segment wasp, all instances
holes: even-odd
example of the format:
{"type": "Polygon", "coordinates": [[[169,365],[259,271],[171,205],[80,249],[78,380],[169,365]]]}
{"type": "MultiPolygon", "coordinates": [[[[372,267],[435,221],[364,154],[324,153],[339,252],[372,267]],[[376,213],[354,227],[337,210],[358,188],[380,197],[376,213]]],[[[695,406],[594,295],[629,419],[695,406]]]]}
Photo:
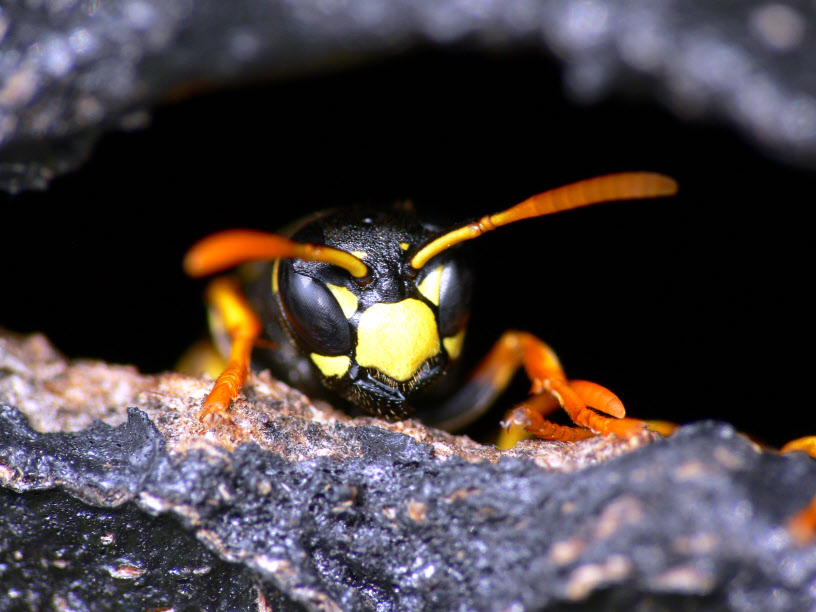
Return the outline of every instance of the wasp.
{"type": "Polygon", "coordinates": [[[323,389],[337,395],[365,411],[390,420],[406,419],[421,402],[421,419],[452,432],[474,421],[496,400],[522,366],[533,385],[529,397],[509,413],[508,422],[542,438],[573,441],[596,434],[630,437],[643,430],[644,422],[626,417],[622,402],[609,389],[589,381],[569,380],[552,349],[531,333],[506,330],[464,383],[446,375],[461,358],[469,315],[474,273],[463,244],[510,223],[604,202],[665,196],[677,193],[674,179],[648,172],[628,172],[592,178],[537,194],[503,211],[446,229],[422,219],[411,207],[399,206],[380,211],[362,207],[332,210],[308,217],[280,235],[250,230],[227,230],[197,242],[184,257],[184,269],[193,278],[211,275],[241,266],[241,280],[233,276],[216,277],[206,290],[211,326],[228,361],[199,412],[199,420],[207,426],[230,425],[229,406],[239,393],[254,360],[306,394],[323,389]],[[561,406],[575,426],[557,425],[545,417],[561,406]]]}

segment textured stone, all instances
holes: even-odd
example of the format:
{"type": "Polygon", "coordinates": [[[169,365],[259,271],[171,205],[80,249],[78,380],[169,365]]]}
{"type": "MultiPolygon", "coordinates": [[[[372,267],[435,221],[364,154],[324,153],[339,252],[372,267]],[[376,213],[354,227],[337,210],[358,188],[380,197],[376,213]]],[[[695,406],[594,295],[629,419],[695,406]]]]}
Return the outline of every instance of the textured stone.
{"type": "Polygon", "coordinates": [[[455,1],[402,1],[392,2],[256,1],[116,0],[103,3],[50,0],[15,4],[0,8],[0,185],[10,191],[45,187],[50,179],[81,164],[88,157],[97,138],[106,130],[145,126],[152,108],[164,100],[261,75],[271,77],[385,57],[422,43],[444,48],[459,45],[494,51],[539,48],[562,63],[567,91],[576,99],[590,103],[616,92],[648,96],[685,118],[714,118],[743,133],[774,156],[811,167],[816,163],[816,89],[812,77],[816,41],[804,33],[814,25],[813,7],[762,2],[727,4],[693,0],[651,2],[627,0],[547,2],[543,0],[483,0],[476,5],[455,1]]]}
{"type": "Polygon", "coordinates": [[[398,610],[511,610],[566,609],[649,610],[801,610],[813,608],[816,585],[816,545],[797,545],[785,529],[786,520],[807,504],[816,489],[816,464],[804,454],[781,455],[761,449],[723,423],[688,425],[667,440],[646,436],[629,442],[595,439],[572,445],[534,441],[505,453],[410,422],[389,424],[373,419],[354,419],[310,403],[302,396],[263,376],[253,377],[235,412],[241,439],[204,431],[194,419],[195,409],[209,383],[177,375],[147,377],[127,368],[62,360],[41,337],[22,338],[6,334],[0,343],[0,402],[19,404],[0,409],[0,495],[4,510],[0,524],[0,610],[56,608],[110,609],[122,601],[133,609],[167,606],[218,609],[398,610]],[[92,372],[88,411],[116,424],[79,422],[82,372],[92,372]],[[69,390],[76,404],[58,410],[69,390]],[[77,430],[60,433],[60,418],[77,430]],[[110,401],[137,406],[124,411],[110,401]]]}

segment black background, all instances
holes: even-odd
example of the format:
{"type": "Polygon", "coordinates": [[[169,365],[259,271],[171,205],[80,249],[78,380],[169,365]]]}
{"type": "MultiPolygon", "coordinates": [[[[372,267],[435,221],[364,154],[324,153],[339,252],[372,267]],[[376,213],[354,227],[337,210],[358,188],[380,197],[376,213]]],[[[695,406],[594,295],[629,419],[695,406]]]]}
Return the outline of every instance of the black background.
{"type": "Polygon", "coordinates": [[[679,180],[681,195],[670,199],[604,205],[507,227],[473,244],[480,279],[468,338],[474,359],[484,353],[504,328],[533,330],[557,350],[570,376],[595,380],[617,391],[632,416],[673,420],[724,419],[772,444],[813,432],[810,284],[813,252],[809,214],[816,182],[812,173],[768,160],[726,125],[684,121],[643,100],[618,98],[586,107],[566,100],[557,66],[537,53],[488,56],[472,52],[421,52],[355,68],[235,88],[161,106],[147,129],[105,136],[89,163],[73,174],[57,179],[47,192],[1,197],[3,282],[0,324],[14,331],[43,331],[66,355],[132,363],[149,372],[170,369],[185,347],[206,333],[201,282],[185,278],[179,265],[184,252],[196,239],[221,228],[246,227],[274,230],[313,210],[358,202],[384,203],[410,197],[420,209],[445,210],[457,220],[500,210],[536,192],[595,175],[626,170],[655,170],[679,180]]]}

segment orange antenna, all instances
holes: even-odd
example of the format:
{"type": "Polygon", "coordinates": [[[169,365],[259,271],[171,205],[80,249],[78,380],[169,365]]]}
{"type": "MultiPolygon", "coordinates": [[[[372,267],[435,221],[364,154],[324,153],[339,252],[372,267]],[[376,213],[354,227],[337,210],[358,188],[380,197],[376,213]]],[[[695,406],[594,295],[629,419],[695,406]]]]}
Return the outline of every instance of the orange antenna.
{"type": "Polygon", "coordinates": [[[512,207],[496,214],[484,216],[479,220],[449,232],[433,240],[418,251],[409,262],[414,269],[422,268],[431,258],[459,243],[476,238],[489,231],[514,222],[608,201],[637,199],[672,195],[677,192],[677,182],[662,174],[646,172],[626,172],[598,177],[581,181],[535,195],[512,207]]]}
{"type": "Polygon", "coordinates": [[[241,264],[253,261],[273,260],[279,258],[297,258],[305,260],[325,262],[344,268],[357,278],[365,277],[368,273],[368,267],[362,260],[345,251],[327,246],[296,242],[279,235],[250,230],[228,230],[205,237],[195,245],[186,253],[183,264],[185,272],[190,276],[199,277],[219,272],[241,264]]]}

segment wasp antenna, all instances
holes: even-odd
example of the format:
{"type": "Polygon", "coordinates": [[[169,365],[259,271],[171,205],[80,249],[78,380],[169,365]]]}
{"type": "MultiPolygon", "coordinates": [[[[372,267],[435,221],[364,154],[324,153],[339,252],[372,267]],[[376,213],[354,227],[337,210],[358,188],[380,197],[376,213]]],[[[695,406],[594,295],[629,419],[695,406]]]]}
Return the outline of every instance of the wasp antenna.
{"type": "Polygon", "coordinates": [[[279,258],[299,258],[304,260],[326,262],[345,269],[358,279],[368,275],[368,267],[362,260],[345,251],[322,245],[296,242],[279,235],[250,230],[228,230],[205,237],[193,246],[184,257],[183,266],[186,273],[193,277],[201,277],[219,272],[247,262],[271,260],[279,258]]]}
{"type": "Polygon", "coordinates": [[[646,172],[628,172],[608,175],[580,181],[535,195],[514,206],[498,213],[486,216],[474,222],[446,233],[432,241],[418,251],[410,261],[411,266],[418,270],[433,257],[459,243],[476,238],[489,231],[514,222],[599,203],[620,200],[638,199],[674,195],[678,188],[676,180],[661,174],[646,172]]]}

